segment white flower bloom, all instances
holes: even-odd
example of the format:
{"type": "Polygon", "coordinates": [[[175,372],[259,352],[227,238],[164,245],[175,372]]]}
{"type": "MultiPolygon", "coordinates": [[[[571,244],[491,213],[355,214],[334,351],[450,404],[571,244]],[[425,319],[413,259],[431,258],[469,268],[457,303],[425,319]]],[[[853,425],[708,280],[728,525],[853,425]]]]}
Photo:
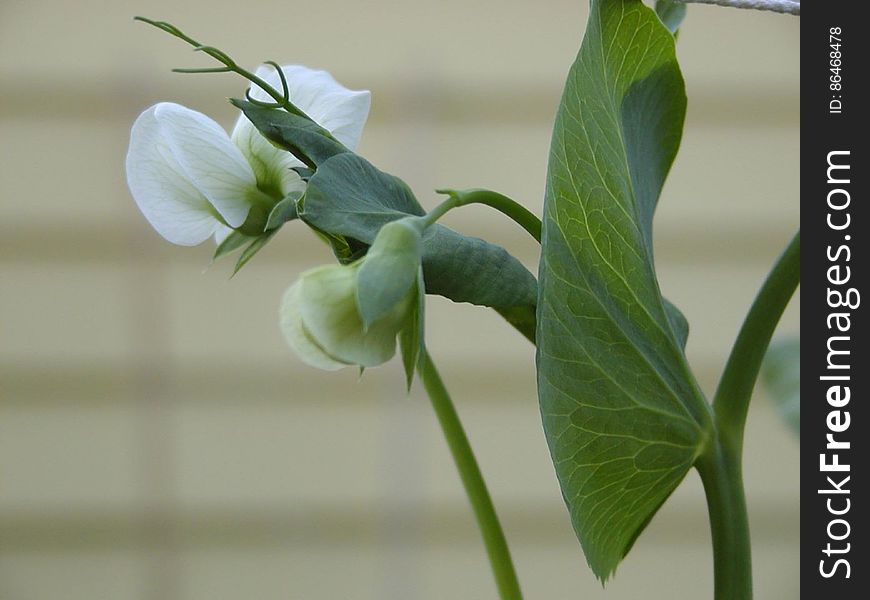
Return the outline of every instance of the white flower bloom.
{"type": "MultiPolygon", "coordinates": [[[[149,108],[138,117],[133,126],[126,162],[128,185],[139,208],[158,233],[171,242],[182,245],[196,245],[213,236],[219,241],[235,229],[243,226],[250,216],[260,223],[273,205],[290,192],[304,190],[304,181],[290,168],[303,165],[289,153],[278,149],[265,140],[242,114],[236,125],[231,138],[216,122],[203,114],[173,103],[160,103],[149,108]]],[[[370,92],[348,90],[335,81],[328,73],[299,66],[286,66],[282,68],[287,78],[291,101],[352,150],[356,147],[368,115],[370,92]]],[[[262,66],[256,73],[277,89],[281,90],[280,79],[275,71],[262,66]]],[[[250,92],[255,99],[268,100],[265,92],[257,88],[250,92]]]]}

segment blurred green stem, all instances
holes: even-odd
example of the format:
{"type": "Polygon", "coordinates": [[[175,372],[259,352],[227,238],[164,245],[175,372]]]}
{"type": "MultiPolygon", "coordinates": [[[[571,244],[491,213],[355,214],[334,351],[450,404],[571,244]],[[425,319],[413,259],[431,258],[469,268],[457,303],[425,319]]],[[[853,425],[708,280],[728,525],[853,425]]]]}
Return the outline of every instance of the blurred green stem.
{"type": "Polygon", "coordinates": [[[771,270],[754,301],[737,336],[714,398],[714,430],[707,446],[695,465],[704,484],[710,518],[714,557],[714,600],[752,600],[752,584],[750,534],[742,474],[743,437],[750,399],[769,343],[783,313],[800,282],[800,235],[798,231],[771,270]]]}
{"type": "Polygon", "coordinates": [[[452,401],[440,376],[427,351],[423,349],[418,366],[418,372],[443,431],[480,529],[501,599],[506,600],[522,600],[522,595],[504,533],[477,462],[452,401]]]}
{"type": "Polygon", "coordinates": [[[736,450],[739,457],[742,452],[743,434],[752,392],[771,338],[782,315],[800,281],[800,232],[798,231],[773,267],[757,295],[738,334],[716,392],[713,405],[717,424],[728,444],[736,450]]]}
{"type": "Polygon", "coordinates": [[[717,431],[707,448],[695,465],[701,477],[706,496],[711,527],[714,563],[714,600],[752,600],[752,571],[750,534],[740,458],[734,449],[723,443],[717,431]]]}

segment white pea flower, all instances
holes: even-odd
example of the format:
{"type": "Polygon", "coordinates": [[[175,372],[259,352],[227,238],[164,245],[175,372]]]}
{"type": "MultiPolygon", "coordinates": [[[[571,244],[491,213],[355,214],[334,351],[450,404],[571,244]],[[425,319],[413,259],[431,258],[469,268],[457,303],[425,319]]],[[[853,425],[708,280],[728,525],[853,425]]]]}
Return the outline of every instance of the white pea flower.
{"type": "Polygon", "coordinates": [[[418,304],[421,246],[421,229],[404,219],[384,225],[366,256],[351,265],[327,265],[307,271],[286,291],[281,308],[281,328],[288,343],[305,363],[322,369],[333,370],[350,365],[373,367],[387,362],[396,353],[396,338],[405,327],[419,327],[419,321],[413,317],[418,304]]]}
{"type": "MultiPolygon", "coordinates": [[[[230,137],[213,119],[201,113],[173,103],[159,103],[145,110],[133,124],[126,163],[128,185],[139,208],[158,233],[172,243],[189,246],[196,245],[214,235],[219,242],[235,228],[253,236],[260,233],[271,208],[289,193],[304,190],[305,184],[292,168],[305,166],[290,153],[275,147],[258,132],[244,115],[240,116],[230,137]]],[[[281,67],[287,81],[291,101],[352,151],[358,144],[370,108],[370,92],[349,90],[341,85],[327,72],[291,65],[281,67]]],[[[274,69],[262,67],[255,73],[277,90],[281,89],[280,78],[274,69]]],[[[251,96],[259,100],[272,100],[262,90],[252,85],[251,96]]]]}

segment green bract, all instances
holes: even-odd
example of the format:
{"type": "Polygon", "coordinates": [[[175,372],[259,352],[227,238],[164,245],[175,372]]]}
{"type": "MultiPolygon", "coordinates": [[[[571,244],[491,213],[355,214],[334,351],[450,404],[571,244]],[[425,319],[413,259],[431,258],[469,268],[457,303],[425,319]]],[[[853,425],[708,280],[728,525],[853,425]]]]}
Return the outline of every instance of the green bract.
{"type": "Polygon", "coordinates": [[[294,156],[308,167],[313,168],[333,155],[350,151],[325,129],[309,119],[279,109],[262,107],[247,101],[231,99],[231,103],[241,110],[253,126],[259,131],[261,135],[275,146],[286,151],[288,155],[294,156]]]}
{"type": "Polygon", "coordinates": [[[660,506],[695,462],[710,431],[709,407],[699,391],[682,352],[688,328],[680,312],[662,298],[653,264],[652,218],[661,189],[680,142],[686,102],[683,80],[675,57],[673,36],[653,11],[638,0],[593,0],[587,30],[578,57],[570,70],[554,128],[545,200],[538,312],[538,387],[544,427],[565,501],[590,566],[598,577],[606,580],[660,506]]]}
{"type": "Polygon", "coordinates": [[[420,274],[422,246],[421,226],[418,220],[405,218],[389,223],[382,228],[368,252],[359,271],[357,291],[357,302],[364,325],[368,327],[382,317],[405,296],[415,283],[420,274]]]}

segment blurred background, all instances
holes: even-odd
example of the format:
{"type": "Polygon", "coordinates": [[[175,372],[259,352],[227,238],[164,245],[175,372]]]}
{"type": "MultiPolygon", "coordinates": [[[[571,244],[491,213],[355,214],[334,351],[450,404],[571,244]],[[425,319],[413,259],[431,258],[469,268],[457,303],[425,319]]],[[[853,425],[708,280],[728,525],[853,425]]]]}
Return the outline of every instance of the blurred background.
{"type": "MultiPolygon", "coordinates": [[[[331,258],[305,227],[291,224],[232,281],[230,261],[209,266],[212,247],[177,248],[160,239],[138,212],[126,188],[123,166],[130,125],[143,108],[170,99],[204,112],[230,127],[237,116],[225,97],[243,94],[244,82],[232,75],[175,75],[169,68],[210,64],[175,39],[130,19],[137,14],[168,20],[252,67],[265,58],[328,69],[346,86],[373,90],[373,110],[359,151],[377,165],[408,180],[426,207],[435,206],[434,187],[487,187],[505,192],[540,214],[550,133],[565,74],[578,48],[587,13],[584,0],[402,0],[287,2],[1,0],[0,16],[0,599],[9,600],[427,599],[496,597],[481,541],[427,399],[417,387],[406,397],[399,366],[328,374],[303,366],[285,346],[276,323],[280,294],[299,272],[331,258]]],[[[656,221],[656,253],[662,288],[692,322],[688,353],[704,388],[711,392],[740,322],[767,269],[798,225],[798,18],[692,5],[677,45],[688,87],[689,108],[682,150],[668,181],[656,221]]],[[[532,347],[490,311],[429,299],[429,346],[451,389],[499,509],[528,599],[711,598],[712,570],[708,522],[701,484],[693,472],[655,518],[604,591],[588,570],[563,506],[543,436],[536,401],[532,347]]],[[[760,391],[752,406],[747,434],[746,471],[758,599],[798,598],[798,443],[760,391]]],[[[536,271],[537,249],[519,228],[496,213],[474,207],[449,214],[448,225],[504,245],[536,271]]],[[[797,332],[797,298],[780,327],[780,335],[797,332]]]]}

